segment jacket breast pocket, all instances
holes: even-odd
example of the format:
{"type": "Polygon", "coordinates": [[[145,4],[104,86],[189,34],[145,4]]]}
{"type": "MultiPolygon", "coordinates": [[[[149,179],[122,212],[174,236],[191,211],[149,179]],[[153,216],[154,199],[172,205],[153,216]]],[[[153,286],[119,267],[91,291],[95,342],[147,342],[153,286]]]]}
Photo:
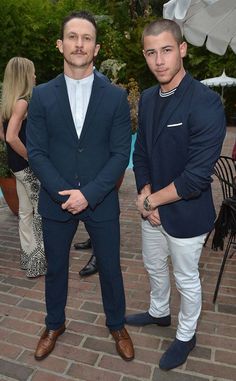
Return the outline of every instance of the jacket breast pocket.
{"type": "Polygon", "coordinates": [[[179,122],[175,123],[171,123],[167,125],[167,128],[177,128],[183,126],[183,123],[182,122],[179,122]]]}

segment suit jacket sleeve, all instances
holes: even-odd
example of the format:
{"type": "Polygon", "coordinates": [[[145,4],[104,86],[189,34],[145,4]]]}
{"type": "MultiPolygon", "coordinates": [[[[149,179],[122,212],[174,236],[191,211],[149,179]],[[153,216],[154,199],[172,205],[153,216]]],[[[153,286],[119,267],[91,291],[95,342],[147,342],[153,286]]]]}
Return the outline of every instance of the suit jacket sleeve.
{"type": "Polygon", "coordinates": [[[188,199],[198,197],[203,191],[207,189],[212,181],[211,177],[214,170],[214,166],[220,155],[226,131],[225,116],[223,106],[220,98],[218,94],[208,89],[195,103],[189,117],[189,140],[188,157],[184,171],[174,181],[174,182],[178,195],[184,199],[188,199]]]}
{"type": "Polygon", "coordinates": [[[46,120],[46,116],[41,103],[38,88],[35,88],[30,102],[27,120],[27,147],[30,166],[43,187],[45,188],[55,202],[60,203],[64,202],[68,197],[59,195],[58,192],[62,190],[67,190],[71,189],[71,185],[65,181],[65,179],[60,175],[58,171],[49,159],[49,141],[46,120]]]}

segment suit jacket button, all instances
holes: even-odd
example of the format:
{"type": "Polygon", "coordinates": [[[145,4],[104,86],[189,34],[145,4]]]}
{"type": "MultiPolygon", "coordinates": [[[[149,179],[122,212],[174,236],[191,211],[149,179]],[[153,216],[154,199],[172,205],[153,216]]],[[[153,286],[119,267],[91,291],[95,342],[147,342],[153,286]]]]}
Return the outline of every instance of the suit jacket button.
{"type": "Polygon", "coordinates": [[[78,150],[80,154],[81,153],[83,152],[83,148],[82,148],[78,150]]]}

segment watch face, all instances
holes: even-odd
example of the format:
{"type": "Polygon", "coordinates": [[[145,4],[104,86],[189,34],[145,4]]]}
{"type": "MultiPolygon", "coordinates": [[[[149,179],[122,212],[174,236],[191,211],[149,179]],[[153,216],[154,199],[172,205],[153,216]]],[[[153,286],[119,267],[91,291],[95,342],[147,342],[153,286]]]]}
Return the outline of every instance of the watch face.
{"type": "Polygon", "coordinates": [[[145,198],[144,201],[143,205],[145,210],[148,211],[150,211],[150,204],[147,198],[145,198]]]}

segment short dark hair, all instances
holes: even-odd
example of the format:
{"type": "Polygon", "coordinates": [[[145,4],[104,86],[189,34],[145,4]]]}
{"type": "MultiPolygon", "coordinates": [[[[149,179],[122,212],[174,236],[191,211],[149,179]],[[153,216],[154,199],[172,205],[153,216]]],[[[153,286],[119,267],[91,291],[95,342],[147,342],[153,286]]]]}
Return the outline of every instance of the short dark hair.
{"type": "Polygon", "coordinates": [[[60,35],[60,39],[63,40],[64,36],[64,32],[65,26],[69,21],[75,18],[82,19],[89,21],[94,27],[95,28],[96,38],[97,36],[97,25],[95,19],[92,14],[86,11],[72,11],[71,13],[66,16],[63,20],[61,24],[60,35]]]}
{"type": "Polygon", "coordinates": [[[145,36],[153,35],[156,36],[160,34],[165,31],[171,33],[179,46],[183,42],[183,38],[182,33],[180,27],[175,21],[167,19],[159,19],[154,21],[153,21],[145,27],[143,32],[142,35],[142,44],[143,46],[145,36]]]}

